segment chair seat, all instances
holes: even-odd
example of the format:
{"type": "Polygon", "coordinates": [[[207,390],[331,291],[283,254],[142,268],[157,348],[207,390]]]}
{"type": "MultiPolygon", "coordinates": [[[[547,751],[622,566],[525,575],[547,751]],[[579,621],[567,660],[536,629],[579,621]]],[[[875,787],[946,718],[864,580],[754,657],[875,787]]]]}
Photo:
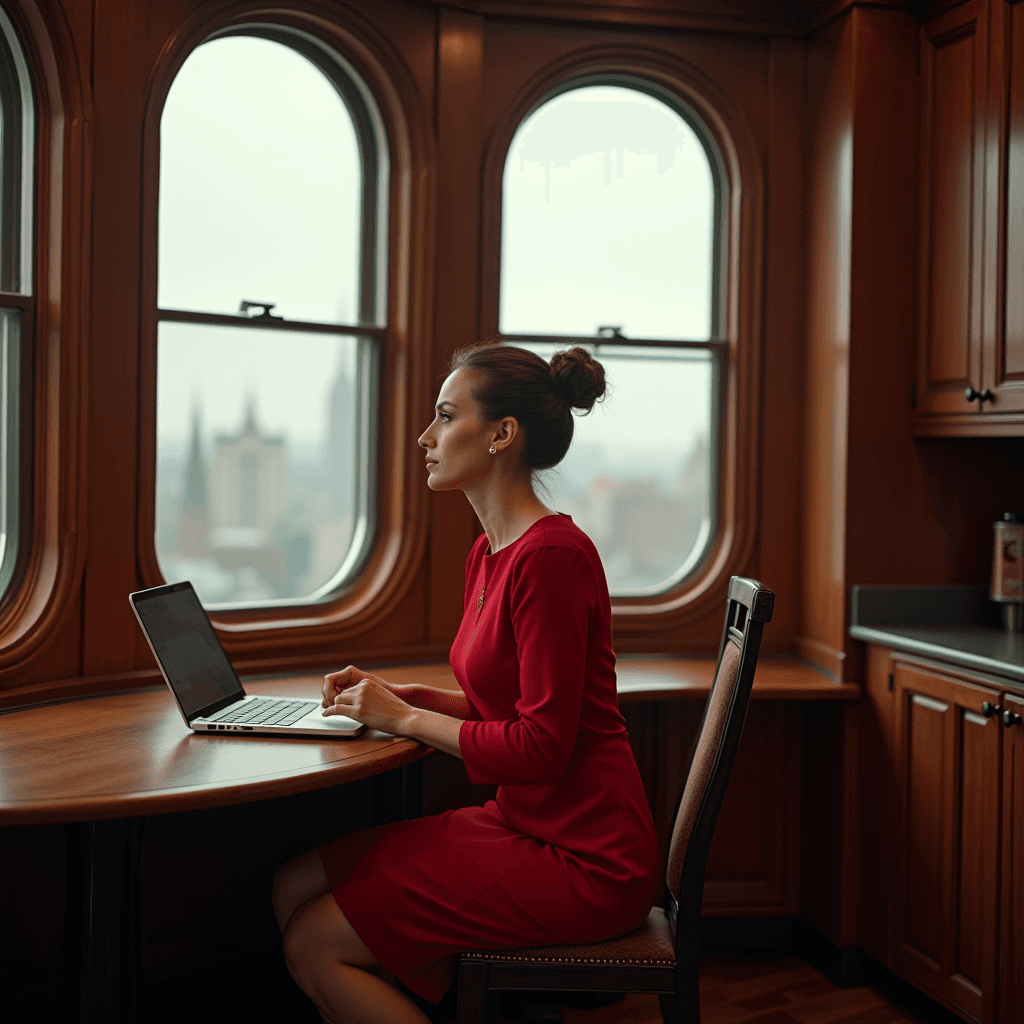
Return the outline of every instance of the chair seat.
{"type": "Polygon", "coordinates": [[[510,964],[582,964],[598,966],[609,965],[651,965],[675,967],[674,943],[666,913],[661,908],[653,908],[645,922],[636,930],[614,939],[592,944],[541,947],[513,950],[470,951],[462,954],[463,959],[484,960],[493,965],[510,964]]]}

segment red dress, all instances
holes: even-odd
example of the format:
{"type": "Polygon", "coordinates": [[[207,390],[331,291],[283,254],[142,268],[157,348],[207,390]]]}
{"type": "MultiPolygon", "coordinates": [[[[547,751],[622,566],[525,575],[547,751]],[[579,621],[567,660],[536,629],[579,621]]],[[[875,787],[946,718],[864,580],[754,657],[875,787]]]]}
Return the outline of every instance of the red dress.
{"type": "Polygon", "coordinates": [[[601,561],[590,539],[564,515],[540,519],[517,541],[491,556],[484,535],[474,544],[467,562],[464,616],[451,651],[451,667],[465,694],[434,700],[437,711],[461,711],[460,746],[470,780],[499,786],[495,801],[373,829],[319,848],[338,906],[381,964],[415,992],[437,1003],[450,982],[458,951],[476,948],[496,949],[605,940],[638,927],[650,910],[658,853],[653,823],[617,702],[609,595],[601,561]]]}

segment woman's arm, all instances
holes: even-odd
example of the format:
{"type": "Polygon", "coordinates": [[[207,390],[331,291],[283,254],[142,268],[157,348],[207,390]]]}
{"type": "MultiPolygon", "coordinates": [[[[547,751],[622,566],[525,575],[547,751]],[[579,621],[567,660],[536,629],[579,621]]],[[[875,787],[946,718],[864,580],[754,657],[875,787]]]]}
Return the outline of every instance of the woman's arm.
{"type": "Polygon", "coordinates": [[[344,714],[370,727],[396,735],[408,736],[457,757],[463,757],[458,740],[463,718],[412,704],[406,697],[435,701],[458,711],[464,708],[469,716],[471,708],[464,694],[415,684],[405,686],[390,684],[381,678],[350,666],[340,672],[327,674],[323,689],[324,716],[344,714]]]}
{"type": "Polygon", "coordinates": [[[424,684],[388,684],[390,689],[411,707],[437,713],[442,715],[461,720],[473,719],[477,717],[468,699],[462,691],[428,686],[424,684]]]}
{"type": "Polygon", "coordinates": [[[324,678],[322,705],[327,709],[341,691],[364,679],[372,679],[388,689],[411,707],[436,712],[442,715],[462,720],[474,719],[478,717],[468,699],[462,691],[429,686],[417,683],[407,684],[392,683],[374,674],[353,666],[349,666],[342,670],[327,674],[324,678]]]}

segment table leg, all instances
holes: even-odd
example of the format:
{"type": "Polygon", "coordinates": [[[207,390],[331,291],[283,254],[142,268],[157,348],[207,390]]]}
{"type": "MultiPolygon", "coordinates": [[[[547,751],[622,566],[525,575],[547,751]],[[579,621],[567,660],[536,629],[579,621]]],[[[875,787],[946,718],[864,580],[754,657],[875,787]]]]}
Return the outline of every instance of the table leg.
{"type": "Polygon", "coordinates": [[[61,967],[65,1019],[83,1024],[117,1024],[138,1019],[141,973],[141,857],[145,818],[132,818],[68,824],[66,828],[66,863],[65,920],[61,967]]]}

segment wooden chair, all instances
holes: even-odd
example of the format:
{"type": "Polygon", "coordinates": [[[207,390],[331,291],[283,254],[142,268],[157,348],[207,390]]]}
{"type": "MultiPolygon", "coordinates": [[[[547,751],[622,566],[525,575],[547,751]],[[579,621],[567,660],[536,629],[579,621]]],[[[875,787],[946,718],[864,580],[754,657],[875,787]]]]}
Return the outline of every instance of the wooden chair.
{"type": "Polygon", "coordinates": [[[726,614],[716,670],[694,754],[671,832],[666,871],[665,910],[655,907],[639,929],[616,939],[595,944],[464,953],[459,964],[458,1024],[489,1024],[494,1018],[498,992],[512,990],[658,993],[665,1024],[700,1024],[698,940],[706,861],[746,715],[764,625],[771,620],[775,594],[756,581],[734,576],[729,585],[726,614]]]}

